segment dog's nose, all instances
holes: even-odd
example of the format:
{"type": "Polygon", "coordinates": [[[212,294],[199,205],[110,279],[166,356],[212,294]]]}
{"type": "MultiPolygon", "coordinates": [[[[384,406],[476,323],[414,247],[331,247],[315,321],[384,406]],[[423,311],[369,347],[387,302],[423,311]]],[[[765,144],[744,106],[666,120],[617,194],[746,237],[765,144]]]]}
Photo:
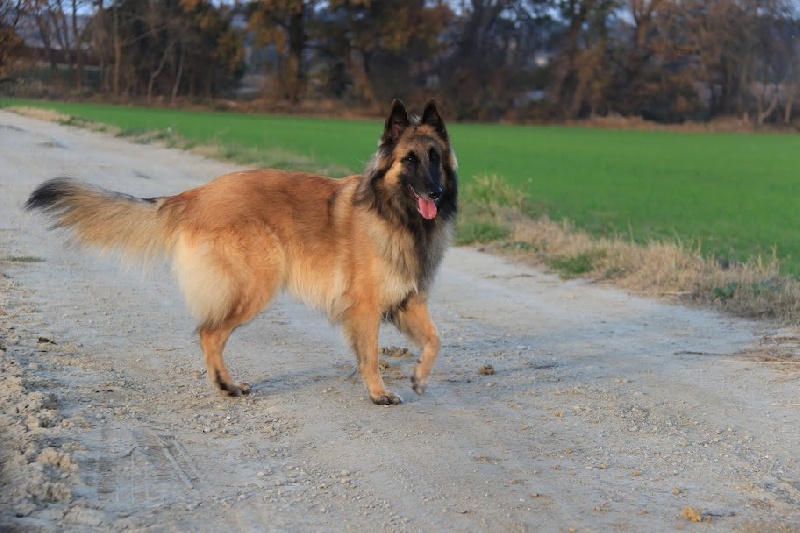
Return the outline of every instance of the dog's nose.
{"type": "Polygon", "coordinates": [[[430,191],[428,195],[431,200],[437,200],[442,197],[443,191],[440,189],[436,189],[438,190],[430,191]]]}

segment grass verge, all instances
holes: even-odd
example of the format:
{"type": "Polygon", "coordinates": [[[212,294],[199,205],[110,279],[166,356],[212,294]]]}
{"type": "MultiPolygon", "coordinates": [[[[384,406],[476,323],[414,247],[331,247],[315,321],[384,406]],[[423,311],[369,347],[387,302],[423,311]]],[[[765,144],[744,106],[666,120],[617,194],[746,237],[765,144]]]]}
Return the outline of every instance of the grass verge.
{"type": "Polygon", "coordinates": [[[321,163],[314,158],[301,155],[280,147],[255,147],[217,140],[200,141],[182,136],[170,127],[162,128],[150,128],[134,126],[120,127],[84,119],[50,109],[26,106],[8,106],[6,110],[34,118],[56,122],[63,125],[80,127],[108,134],[141,144],[157,143],[170,148],[177,148],[213,158],[235,162],[240,164],[288,170],[299,170],[335,176],[353,174],[353,170],[334,163],[321,163]]]}
{"type": "Polygon", "coordinates": [[[459,244],[483,244],[487,250],[542,268],[557,272],[564,278],[584,277],[599,282],[608,282],[627,290],[651,297],[670,297],[748,318],[774,320],[784,324],[796,324],[800,319],[800,282],[792,276],[781,273],[781,264],[775,254],[766,258],[759,256],[746,262],[720,261],[700,253],[699,247],[678,240],[637,243],[625,237],[596,238],[567,221],[555,222],[545,217],[533,219],[525,215],[526,208],[523,194],[496,177],[477,178],[465,187],[460,201],[464,206],[457,233],[459,244]],[[492,228],[486,240],[476,228],[492,228]]]}

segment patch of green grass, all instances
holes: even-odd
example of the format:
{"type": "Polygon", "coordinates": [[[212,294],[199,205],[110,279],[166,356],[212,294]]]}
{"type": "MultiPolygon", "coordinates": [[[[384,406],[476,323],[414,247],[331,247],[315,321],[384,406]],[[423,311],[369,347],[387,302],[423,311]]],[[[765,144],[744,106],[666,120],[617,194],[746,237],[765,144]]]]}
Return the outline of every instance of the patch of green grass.
{"type": "Polygon", "coordinates": [[[510,251],[517,251],[534,253],[539,252],[543,249],[542,248],[533,243],[524,241],[514,240],[516,241],[506,241],[498,243],[500,248],[500,249],[510,251]]]}
{"type": "Polygon", "coordinates": [[[735,281],[729,281],[724,286],[718,287],[714,287],[712,293],[715,299],[728,300],[740,295],[745,294],[752,298],[764,297],[781,291],[781,280],[768,279],[764,279],[754,283],[745,284],[735,281]]]}
{"type": "Polygon", "coordinates": [[[712,292],[715,298],[719,298],[725,300],[733,298],[736,294],[739,284],[734,281],[730,281],[722,287],[715,287],[712,292]]]}
{"type": "Polygon", "coordinates": [[[513,221],[525,208],[525,197],[518,189],[510,185],[504,180],[496,176],[474,178],[461,187],[459,199],[460,213],[457,219],[456,234],[456,244],[463,245],[473,243],[496,241],[506,239],[511,232],[513,221]]]}
{"type": "Polygon", "coordinates": [[[4,259],[6,262],[19,263],[28,263],[43,262],[46,260],[40,257],[34,256],[10,256],[4,259]]]}
{"type": "MultiPolygon", "coordinates": [[[[461,185],[466,187],[480,176],[498,176],[501,182],[522,193],[524,211],[534,216],[546,214],[553,220],[568,219],[595,236],[625,235],[640,243],[666,239],[697,243],[704,254],[737,262],[775,251],[785,272],[800,273],[800,209],[796,208],[800,194],[800,139],[797,135],[704,133],[468,124],[448,125],[459,160],[461,185]]],[[[188,143],[219,146],[223,151],[238,153],[240,162],[259,152],[292,154],[300,159],[281,163],[280,158],[255,159],[260,164],[285,168],[326,169],[334,176],[360,171],[373,152],[384,124],[380,121],[326,119],[51,102],[0,100],[0,105],[27,105],[45,107],[83,119],[111,124],[123,131],[168,131],[188,143]]],[[[492,236],[489,225],[503,225],[486,217],[476,227],[464,230],[460,241],[480,235],[492,236]]],[[[504,200],[488,197],[481,200],[478,190],[474,196],[486,210],[502,208],[504,200]]],[[[463,199],[461,211],[471,218],[468,199],[463,199]]]]}
{"type": "Polygon", "coordinates": [[[595,261],[604,257],[605,253],[601,251],[588,251],[569,256],[554,258],[547,263],[551,268],[557,271],[565,278],[572,278],[581,276],[589,273],[593,271],[595,267],[595,261]]]}
{"type": "Polygon", "coordinates": [[[511,210],[515,212],[523,212],[528,211],[527,199],[519,187],[511,184],[506,180],[496,175],[473,177],[465,183],[461,190],[461,200],[480,207],[484,214],[499,215],[505,210],[511,210]]]}
{"type": "Polygon", "coordinates": [[[509,234],[511,230],[507,227],[490,221],[482,220],[470,220],[462,217],[458,225],[456,235],[456,244],[463,245],[474,243],[487,242],[495,241],[505,239],[509,234]]]}

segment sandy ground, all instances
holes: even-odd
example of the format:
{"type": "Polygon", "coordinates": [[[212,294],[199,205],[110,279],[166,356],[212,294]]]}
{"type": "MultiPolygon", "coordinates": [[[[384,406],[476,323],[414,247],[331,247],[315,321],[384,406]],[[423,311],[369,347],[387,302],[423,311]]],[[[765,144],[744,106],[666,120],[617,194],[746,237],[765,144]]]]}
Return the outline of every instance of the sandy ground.
{"type": "MultiPolygon", "coordinates": [[[[20,208],[36,183],[64,173],[141,197],[167,195],[202,183],[232,167],[185,153],[142,145],[0,112],[0,319],[0,530],[29,531],[219,531],[355,530],[360,531],[667,531],[685,529],[757,531],[800,530],[800,370],[797,363],[763,362],[748,352],[770,346],[773,353],[797,348],[796,335],[760,324],[637,297],[581,281],[566,281],[469,249],[454,249],[448,255],[434,291],[432,310],[444,342],[428,394],[415,397],[408,380],[415,356],[392,350],[382,356],[389,385],[407,401],[400,407],[372,406],[360,381],[350,376],[355,362],[338,333],[320,316],[284,297],[232,338],[227,354],[234,378],[253,383],[253,394],[240,400],[219,397],[205,377],[192,323],[166,266],[144,273],[124,269],[93,254],[66,247],[41,218],[20,208]]],[[[381,346],[406,347],[400,335],[385,327],[381,346]]]]}

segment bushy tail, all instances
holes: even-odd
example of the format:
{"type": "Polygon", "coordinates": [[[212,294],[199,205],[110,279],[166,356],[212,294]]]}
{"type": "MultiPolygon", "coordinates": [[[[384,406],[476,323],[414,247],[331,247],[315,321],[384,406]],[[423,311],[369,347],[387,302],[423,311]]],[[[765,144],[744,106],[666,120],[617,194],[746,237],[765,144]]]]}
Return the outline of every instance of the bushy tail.
{"type": "Polygon", "coordinates": [[[124,261],[140,264],[149,262],[170,252],[174,242],[175,226],[169,224],[171,217],[167,209],[161,209],[165,199],[142,199],[93,186],[71,178],[61,177],[44,182],[37,187],[26,202],[26,210],[40,210],[49,215],[54,222],[52,228],[64,228],[72,231],[75,239],[80,244],[96,248],[102,251],[118,253],[124,261]]]}

